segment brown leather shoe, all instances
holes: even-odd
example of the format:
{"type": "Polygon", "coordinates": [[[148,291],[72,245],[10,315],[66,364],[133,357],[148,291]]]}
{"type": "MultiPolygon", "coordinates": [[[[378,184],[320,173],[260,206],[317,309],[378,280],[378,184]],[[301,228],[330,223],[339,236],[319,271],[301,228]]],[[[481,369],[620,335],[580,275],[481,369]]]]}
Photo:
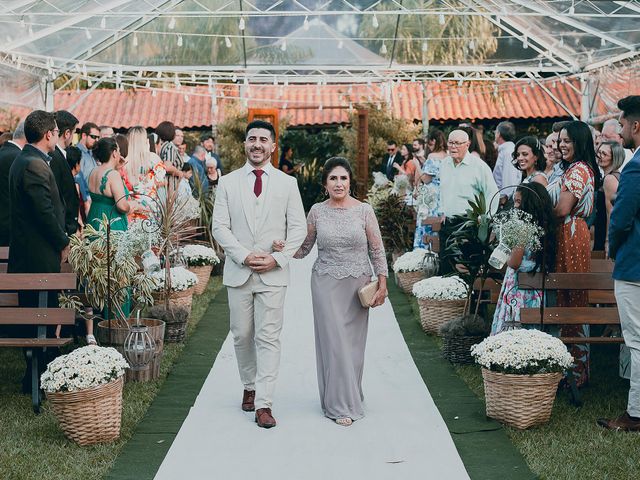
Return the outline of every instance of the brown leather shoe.
{"type": "Polygon", "coordinates": [[[270,408],[261,408],[256,411],[255,420],[259,427],[266,428],[271,428],[276,426],[276,421],[273,417],[270,408]]]}
{"type": "Polygon", "coordinates": [[[607,419],[601,418],[597,420],[598,425],[611,430],[620,431],[640,431],[640,419],[635,419],[629,416],[630,415],[626,412],[619,417],[615,419],[607,419]]]}
{"type": "Polygon", "coordinates": [[[242,406],[242,410],[245,411],[254,411],[255,409],[254,401],[255,399],[255,391],[251,390],[244,390],[243,395],[242,406]]]}

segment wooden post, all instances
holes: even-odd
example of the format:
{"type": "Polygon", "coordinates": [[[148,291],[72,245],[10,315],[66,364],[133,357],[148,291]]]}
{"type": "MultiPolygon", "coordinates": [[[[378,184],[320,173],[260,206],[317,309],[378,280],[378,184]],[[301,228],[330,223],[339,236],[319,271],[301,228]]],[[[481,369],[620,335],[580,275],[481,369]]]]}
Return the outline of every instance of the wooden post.
{"type": "Polygon", "coordinates": [[[364,201],[366,197],[369,172],[368,161],[369,152],[368,143],[369,138],[368,131],[368,110],[364,108],[358,108],[357,152],[356,167],[356,195],[359,200],[364,201]]]}

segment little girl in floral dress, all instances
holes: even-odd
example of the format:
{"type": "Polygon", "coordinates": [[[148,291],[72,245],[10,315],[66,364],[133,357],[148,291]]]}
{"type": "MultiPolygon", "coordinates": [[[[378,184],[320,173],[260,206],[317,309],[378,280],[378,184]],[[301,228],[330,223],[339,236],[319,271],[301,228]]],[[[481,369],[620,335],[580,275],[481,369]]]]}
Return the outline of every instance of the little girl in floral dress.
{"type": "Polygon", "coordinates": [[[535,182],[519,186],[514,194],[514,207],[519,209],[531,215],[536,223],[545,231],[544,236],[539,242],[545,247],[539,252],[532,252],[521,247],[512,248],[492,323],[491,336],[514,327],[520,322],[520,308],[538,308],[542,299],[542,290],[528,289],[525,284],[519,285],[518,273],[523,272],[535,272],[540,271],[543,263],[547,272],[553,267],[555,260],[555,219],[551,199],[545,187],[535,182]]]}

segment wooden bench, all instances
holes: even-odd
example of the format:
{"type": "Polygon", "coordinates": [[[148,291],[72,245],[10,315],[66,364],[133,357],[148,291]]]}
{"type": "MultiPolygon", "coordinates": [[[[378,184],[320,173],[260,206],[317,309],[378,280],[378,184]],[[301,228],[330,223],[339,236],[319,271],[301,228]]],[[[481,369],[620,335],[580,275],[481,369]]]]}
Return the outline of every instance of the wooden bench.
{"type": "Polygon", "coordinates": [[[32,403],[35,413],[39,412],[41,399],[39,377],[39,364],[44,360],[43,355],[47,348],[60,347],[71,343],[73,338],[47,338],[47,326],[60,325],[73,325],[75,321],[75,314],[73,310],[58,308],[48,308],[48,291],[54,291],[75,289],[77,280],[75,273],[40,273],[32,274],[12,273],[0,273],[0,311],[0,325],[21,325],[37,327],[35,337],[27,338],[0,338],[0,347],[12,347],[25,348],[27,360],[31,362],[31,381],[32,403]],[[28,308],[20,307],[18,303],[18,291],[27,291],[38,292],[38,308],[28,308]]]}

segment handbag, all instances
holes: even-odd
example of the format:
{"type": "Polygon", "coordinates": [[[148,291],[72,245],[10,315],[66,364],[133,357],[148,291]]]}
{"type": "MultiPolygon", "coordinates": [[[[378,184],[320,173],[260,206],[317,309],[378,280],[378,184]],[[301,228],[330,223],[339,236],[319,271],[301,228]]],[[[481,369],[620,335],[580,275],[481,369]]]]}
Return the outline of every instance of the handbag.
{"type": "Polygon", "coordinates": [[[370,308],[373,298],[379,287],[378,281],[377,279],[373,281],[358,289],[358,296],[362,307],[366,308],[370,308]]]}

